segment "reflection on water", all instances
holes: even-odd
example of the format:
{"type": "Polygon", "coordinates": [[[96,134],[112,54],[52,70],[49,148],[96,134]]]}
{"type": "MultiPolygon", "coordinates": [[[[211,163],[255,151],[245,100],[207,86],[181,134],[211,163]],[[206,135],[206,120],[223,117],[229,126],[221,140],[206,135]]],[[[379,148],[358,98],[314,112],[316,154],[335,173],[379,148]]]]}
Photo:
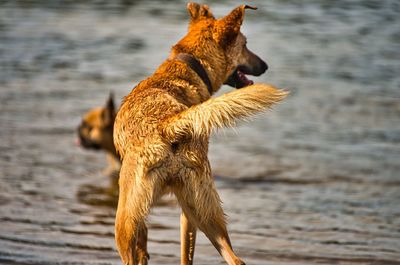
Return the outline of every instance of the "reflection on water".
{"type": "Polygon", "coordinates": [[[108,206],[114,208],[116,208],[118,201],[118,190],[114,187],[103,187],[87,184],[81,186],[77,193],[78,202],[90,205],[99,206],[99,205],[104,206],[108,206]]]}
{"type": "MultiPolygon", "coordinates": [[[[255,80],[289,88],[292,92],[290,98],[272,111],[232,130],[225,130],[212,137],[210,155],[218,188],[228,215],[232,241],[239,255],[249,264],[399,264],[400,256],[400,76],[400,3],[394,0],[382,1],[296,1],[252,1],[260,10],[247,12],[243,30],[248,37],[249,47],[266,60],[271,67],[267,74],[255,80]]],[[[169,48],[185,33],[187,16],[184,1],[2,1],[0,5],[0,192],[0,264],[120,264],[114,242],[114,221],[117,191],[112,181],[101,173],[107,162],[103,154],[80,150],[73,145],[75,130],[82,114],[90,108],[101,105],[111,90],[120,98],[128,93],[135,83],[151,73],[167,55],[169,48]]],[[[155,207],[149,218],[149,248],[152,264],[179,264],[179,211],[173,198],[168,197],[155,207]]],[[[196,264],[219,264],[222,260],[205,237],[200,235],[195,257],[196,264]]],[[[208,1],[217,17],[227,13],[233,6],[227,1],[208,1]]]]}

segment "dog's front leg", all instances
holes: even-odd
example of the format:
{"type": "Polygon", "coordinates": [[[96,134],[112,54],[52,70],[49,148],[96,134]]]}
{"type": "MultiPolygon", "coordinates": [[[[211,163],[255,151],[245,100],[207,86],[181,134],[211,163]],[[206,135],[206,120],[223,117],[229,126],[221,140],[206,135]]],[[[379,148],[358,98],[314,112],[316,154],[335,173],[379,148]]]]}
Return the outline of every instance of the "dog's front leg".
{"type": "Polygon", "coordinates": [[[196,226],[192,224],[184,213],[182,212],[180,220],[181,230],[181,265],[192,265],[193,263],[193,259],[195,248],[196,234],[197,230],[196,226]]]}

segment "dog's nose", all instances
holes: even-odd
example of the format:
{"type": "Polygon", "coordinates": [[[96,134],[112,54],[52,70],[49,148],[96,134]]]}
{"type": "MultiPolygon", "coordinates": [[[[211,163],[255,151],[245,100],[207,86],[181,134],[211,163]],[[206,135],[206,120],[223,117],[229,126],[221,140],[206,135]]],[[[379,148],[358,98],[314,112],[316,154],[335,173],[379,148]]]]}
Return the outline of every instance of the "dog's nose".
{"type": "Polygon", "coordinates": [[[267,68],[268,70],[268,65],[262,60],[258,58],[259,59],[258,62],[254,68],[253,66],[253,73],[251,73],[255,76],[259,76],[266,72],[267,68]]]}
{"type": "Polygon", "coordinates": [[[266,72],[268,70],[268,66],[266,62],[262,61],[261,62],[261,67],[260,68],[262,69],[262,73],[266,72]]]}

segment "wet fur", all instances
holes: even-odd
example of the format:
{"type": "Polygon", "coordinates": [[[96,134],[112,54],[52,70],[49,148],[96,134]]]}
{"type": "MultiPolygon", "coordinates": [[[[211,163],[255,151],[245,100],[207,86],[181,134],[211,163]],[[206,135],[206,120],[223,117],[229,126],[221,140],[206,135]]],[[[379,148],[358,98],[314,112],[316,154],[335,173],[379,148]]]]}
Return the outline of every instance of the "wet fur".
{"type": "Polygon", "coordinates": [[[199,60],[205,69],[212,83],[213,92],[217,91],[239,65],[244,65],[258,76],[265,70],[259,70],[262,61],[256,56],[245,49],[245,37],[239,32],[247,5],[239,6],[224,18],[216,20],[207,6],[189,3],[188,8],[191,19],[187,35],[173,47],[169,58],[148,78],[137,85],[125,99],[117,115],[114,128],[114,143],[122,158],[122,164],[119,181],[120,191],[115,227],[116,241],[119,253],[124,264],[148,264],[146,219],[151,207],[163,194],[171,192],[175,195],[182,209],[181,222],[181,244],[182,264],[192,264],[197,228],[204,232],[228,264],[244,264],[233,251],[226,227],[226,221],[221,205],[221,200],[216,190],[207,156],[209,137],[212,129],[234,125],[237,119],[244,119],[256,113],[264,110],[283,99],[288,93],[270,85],[256,84],[226,94],[216,98],[212,98],[201,78],[183,62],[174,59],[178,53],[189,53],[199,60]]]}

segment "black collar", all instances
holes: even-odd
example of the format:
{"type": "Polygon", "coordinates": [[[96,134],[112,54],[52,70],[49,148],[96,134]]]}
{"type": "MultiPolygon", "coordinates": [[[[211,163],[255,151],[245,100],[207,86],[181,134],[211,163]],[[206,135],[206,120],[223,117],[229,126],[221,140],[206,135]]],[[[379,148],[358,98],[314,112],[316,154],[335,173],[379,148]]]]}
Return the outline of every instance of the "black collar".
{"type": "Polygon", "coordinates": [[[212,87],[211,82],[204,68],[198,60],[192,55],[185,53],[180,53],[174,58],[176,59],[187,64],[192,70],[196,72],[196,74],[200,77],[207,87],[209,93],[211,96],[213,91],[212,87]]]}

